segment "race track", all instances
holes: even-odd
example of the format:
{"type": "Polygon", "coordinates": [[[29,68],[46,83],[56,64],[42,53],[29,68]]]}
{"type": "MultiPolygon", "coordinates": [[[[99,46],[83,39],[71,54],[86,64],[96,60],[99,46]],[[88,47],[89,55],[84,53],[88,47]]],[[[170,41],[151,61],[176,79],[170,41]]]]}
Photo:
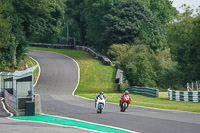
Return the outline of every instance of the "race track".
{"type": "Polygon", "coordinates": [[[78,80],[78,68],[75,62],[69,58],[62,55],[50,52],[36,51],[29,51],[28,55],[32,57],[38,61],[40,65],[41,69],[41,74],[37,84],[35,87],[35,93],[39,93],[41,95],[42,111],[43,113],[47,114],[63,116],[74,118],[86,121],[98,123],[113,126],[131,130],[143,133],[200,133],[200,114],[196,113],[192,113],[173,111],[159,110],[155,109],[132,106],[130,106],[126,112],[119,112],[119,106],[116,104],[107,103],[105,109],[102,114],[97,114],[94,105],[94,100],[89,100],[81,98],[76,96],[72,96],[72,93],[76,87],[78,80]]]}
{"type": "Polygon", "coordinates": [[[0,117],[0,133],[89,133],[89,131],[79,129],[70,127],[64,127],[52,125],[40,123],[31,122],[17,121],[8,119],[4,117],[0,117]]]}

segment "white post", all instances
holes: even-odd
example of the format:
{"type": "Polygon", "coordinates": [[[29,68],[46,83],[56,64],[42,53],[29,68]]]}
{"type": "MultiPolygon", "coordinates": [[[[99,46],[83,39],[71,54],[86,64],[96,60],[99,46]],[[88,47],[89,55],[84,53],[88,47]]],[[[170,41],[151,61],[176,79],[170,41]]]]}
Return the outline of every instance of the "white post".
{"type": "Polygon", "coordinates": [[[187,85],[187,91],[190,91],[190,87],[188,82],[187,85]]]}
{"type": "Polygon", "coordinates": [[[198,81],[196,81],[196,86],[198,92],[198,81]]]}
{"type": "Polygon", "coordinates": [[[67,25],[67,44],[68,46],[69,34],[68,23],[67,25]]]}
{"type": "Polygon", "coordinates": [[[193,81],[192,83],[192,92],[193,90],[193,81]]]}

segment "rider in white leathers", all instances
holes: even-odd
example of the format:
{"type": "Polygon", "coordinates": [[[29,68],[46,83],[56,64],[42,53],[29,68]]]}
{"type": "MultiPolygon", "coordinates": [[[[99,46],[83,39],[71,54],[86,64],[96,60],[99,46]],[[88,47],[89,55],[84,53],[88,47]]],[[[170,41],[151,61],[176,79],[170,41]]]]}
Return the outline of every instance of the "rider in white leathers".
{"type": "Polygon", "coordinates": [[[106,101],[106,96],[105,96],[102,91],[96,96],[95,103],[95,109],[96,107],[98,97],[100,97],[100,95],[103,95],[103,96],[106,101]]]}

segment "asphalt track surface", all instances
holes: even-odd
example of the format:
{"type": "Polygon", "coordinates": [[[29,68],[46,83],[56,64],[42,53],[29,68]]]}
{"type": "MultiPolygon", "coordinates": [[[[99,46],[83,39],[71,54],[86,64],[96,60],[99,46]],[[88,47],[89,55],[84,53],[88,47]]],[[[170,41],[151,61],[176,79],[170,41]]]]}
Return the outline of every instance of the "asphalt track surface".
{"type": "Polygon", "coordinates": [[[42,112],[46,114],[56,115],[69,117],[91,122],[113,126],[131,130],[143,133],[200,133],[200,114],[196,113],[192,113],[173,111],[162,110],[132,106],[129,107],[126,112],[120,112],[118,104],[113,104],[107,103],[105,109],[102,114],[97,114],[94,105],[94,100],[89,100],[74,96],[72,94],[77,84],[78,80],[78,69],[76,63],[69,58],[62,55],[50,52],[36,51],[29,51],[28,54],[39,62],[41,69],[41,74],[37,84],[35,87],[35,93],[39,93],[41,96],[42,112]]]}
{"type": "Polygon", "coordinates": [[[3,105],[0,101],[0,133],[43,133],[78,133],[88,133],[89,131],[79,129],[71,127],[65,127],[52,125],[40,123],[30,122],[18,121],[11,119],[13,120],[11,120],[5,117],[9,117],[11,115],[7,113],[3,107],[3,105]]]}
{"type": "Polygon", "coordinates": [[[8,119],[4,117],[0,117],[0,133],[88,133],[88,131],[75,128],[69,127],[64,127],[52,125],[40,123],[30,122],[17,121],[8,119]]]}

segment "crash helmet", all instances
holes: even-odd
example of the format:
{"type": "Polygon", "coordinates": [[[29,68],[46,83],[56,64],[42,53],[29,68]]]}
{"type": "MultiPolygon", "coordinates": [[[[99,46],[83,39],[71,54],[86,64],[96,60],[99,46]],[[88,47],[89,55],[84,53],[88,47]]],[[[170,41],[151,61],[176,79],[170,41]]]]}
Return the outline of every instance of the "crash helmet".
{"type": "Polygon", "coordinates": [[[130,93],[129,92],[127,89],[125,92],[126,95],[130,93]]]}
{"type": "Polygon", "coordinates": [[[103,92],[102,91],[98,94],[103,95],[103,92]]]}

